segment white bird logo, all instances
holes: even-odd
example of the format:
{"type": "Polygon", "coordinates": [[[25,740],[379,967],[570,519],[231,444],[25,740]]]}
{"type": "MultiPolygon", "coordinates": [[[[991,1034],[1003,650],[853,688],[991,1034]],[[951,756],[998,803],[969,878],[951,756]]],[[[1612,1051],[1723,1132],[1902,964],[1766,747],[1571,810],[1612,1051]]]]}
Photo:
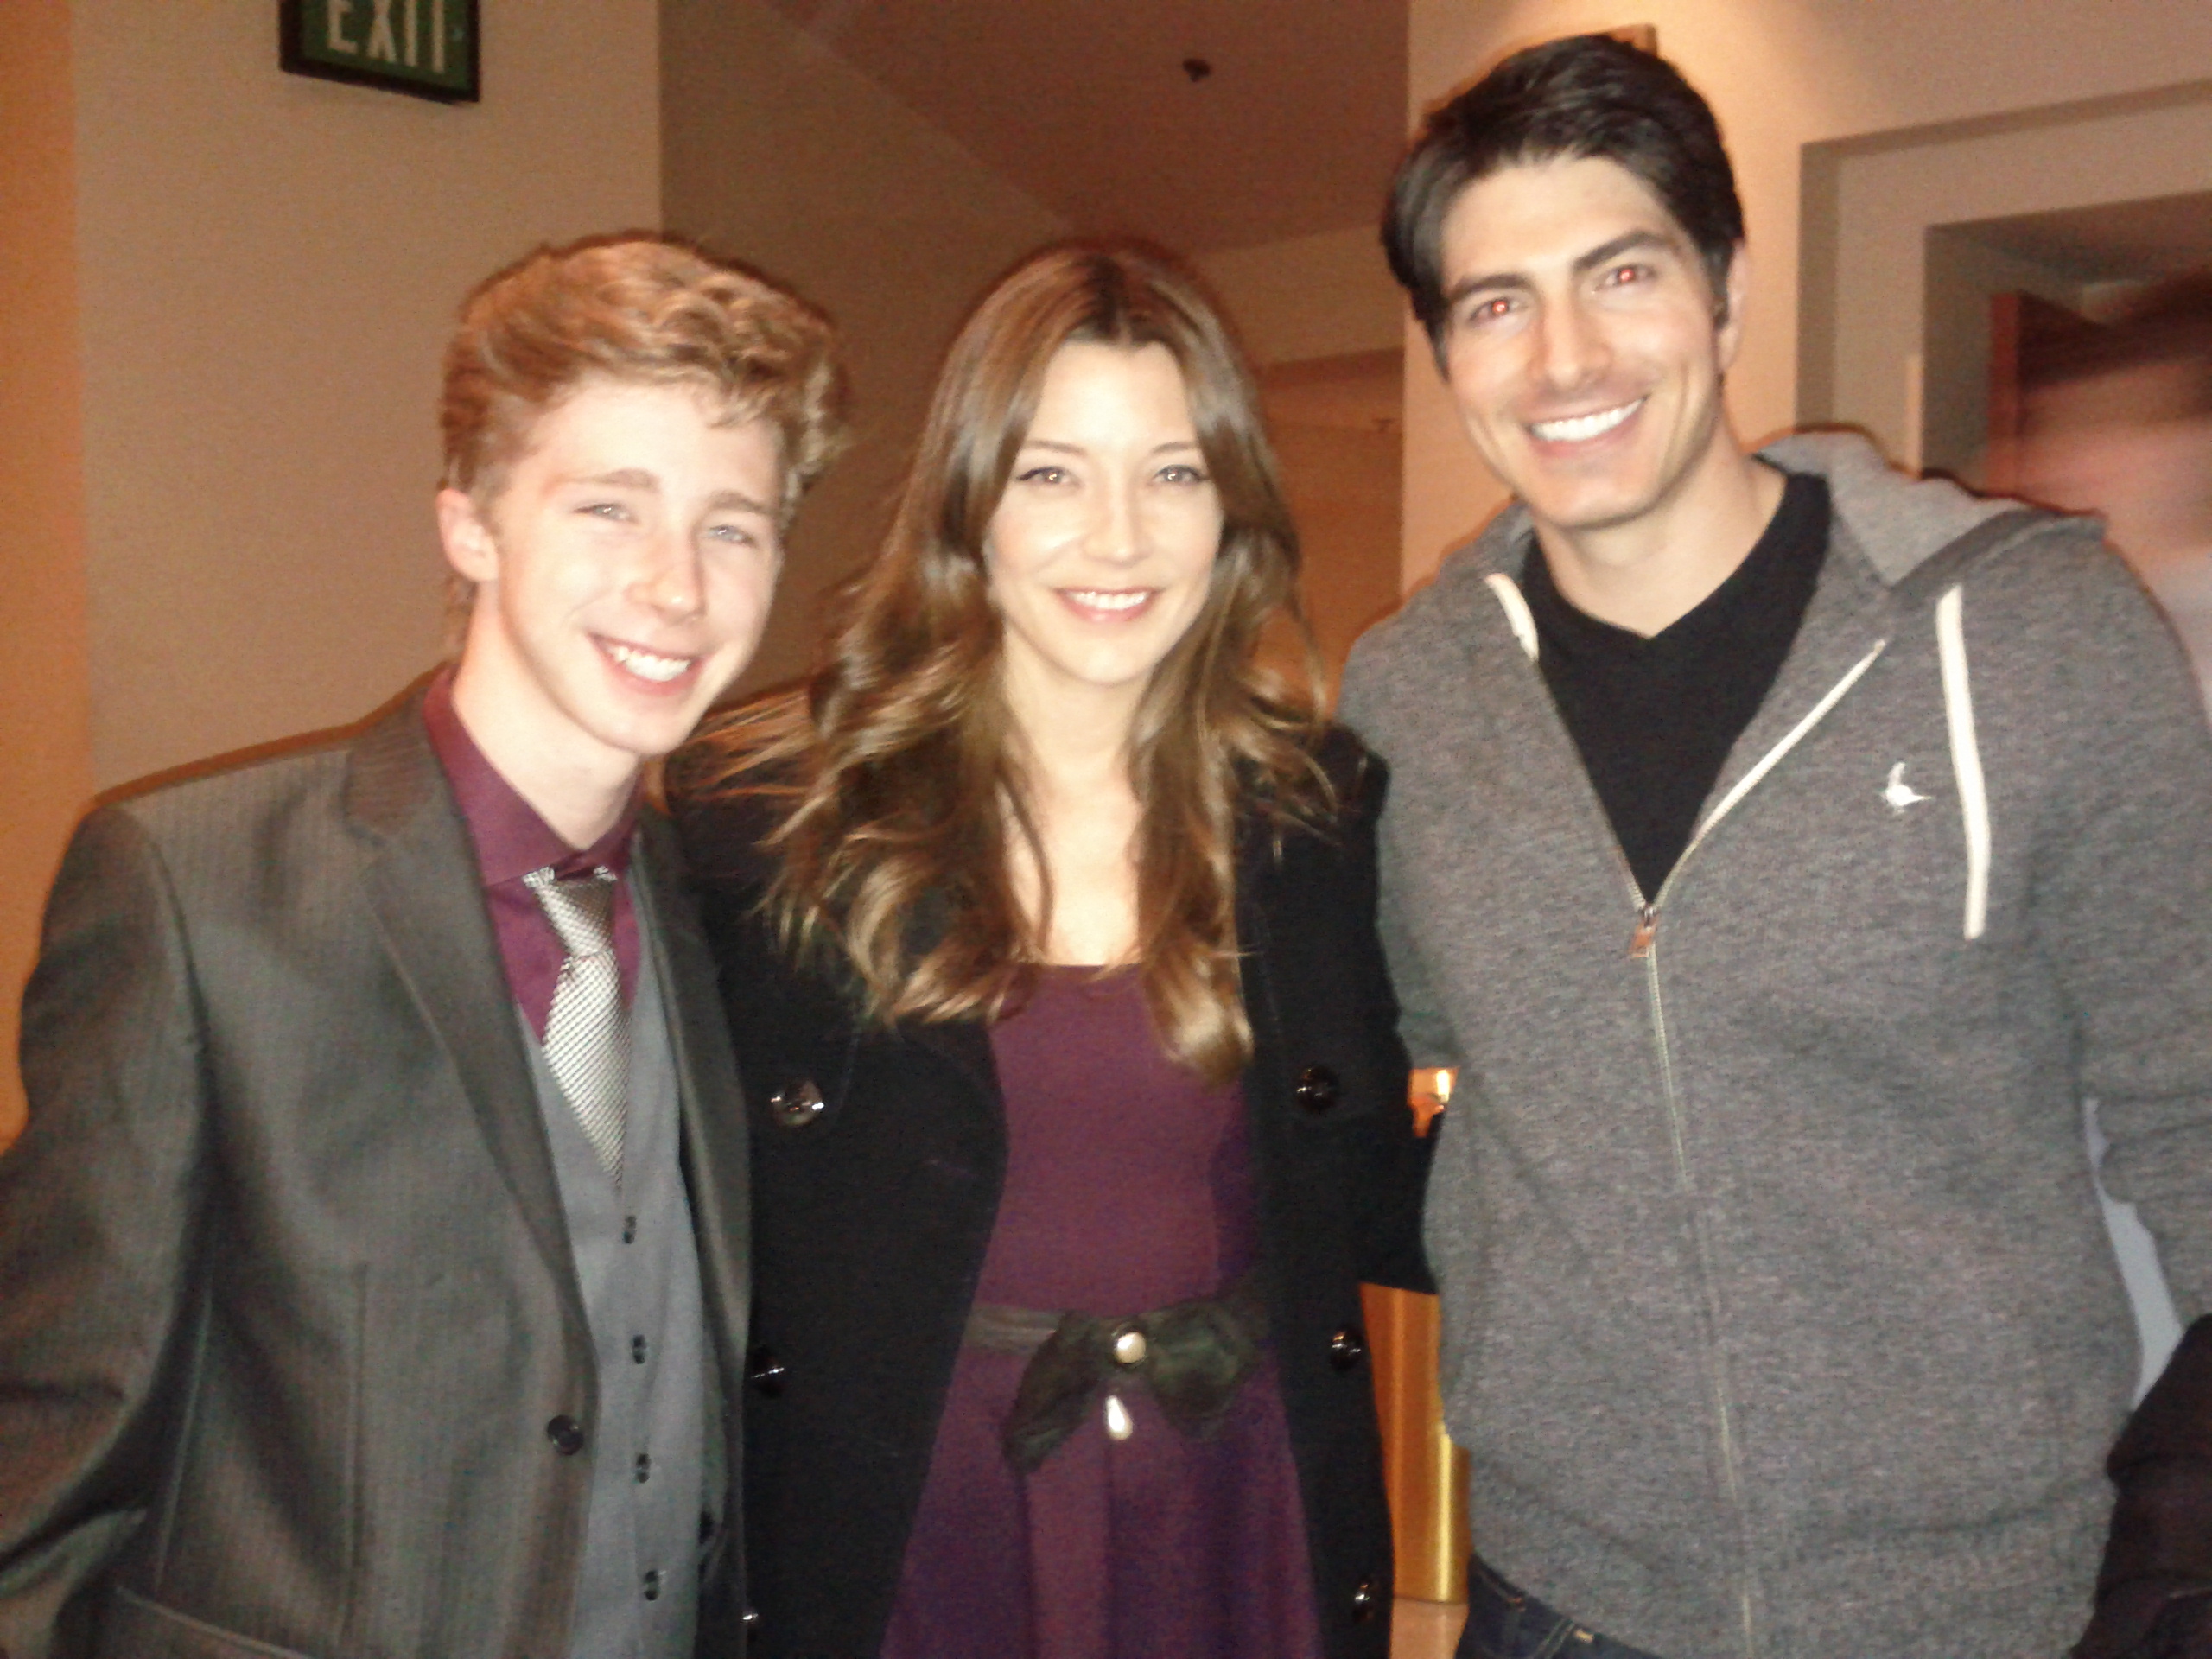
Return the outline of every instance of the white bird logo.
{"type": "Polygon", "coordinates": [[[1881,796],[1895,815],[1902,816],[1909,807],[1931,798],[1910,786],[1904,780],[1907,762],[1899,761],[1891,767],[1881,796]]]}

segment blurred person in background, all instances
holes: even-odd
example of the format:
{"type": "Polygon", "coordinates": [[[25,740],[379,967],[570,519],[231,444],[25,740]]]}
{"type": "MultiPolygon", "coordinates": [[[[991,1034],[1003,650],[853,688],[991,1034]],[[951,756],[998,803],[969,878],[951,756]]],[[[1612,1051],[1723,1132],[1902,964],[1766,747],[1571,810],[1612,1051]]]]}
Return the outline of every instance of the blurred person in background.
{"type": "MultiPolygon", "coordinates": [[[[2042,376],[2024,390],[2025,435],[2020,454],[2022,493],[2056,507],[2102,515],[2110,541],[2158,601],[2185,645],[2208,701],[2212,701],[2212,272],[2202,272],[2158,285],[2132,301],[2112,322],[2069,335],[2053,350],[2042,376]]],[[[2192,1325],[2107,1461],[2119,1502],[2098,1585],[2098,1615],[2075,1659],[2202,1659],[2212,1655],[2212,1318],[2192,1325]]]]}
{"type": "Polygon", "coordinates": [[[2212,698],[2212,270],[2160,284],[2130,304],[2112,325],[2087,329],[2056,347],[2045,374],[2024,391],[2025,435],[2020,458],[2021,494],[2049,506],[2103,516],[2109,540],[2154,595],[2183,639],[2209,700],[2212,698]]]}

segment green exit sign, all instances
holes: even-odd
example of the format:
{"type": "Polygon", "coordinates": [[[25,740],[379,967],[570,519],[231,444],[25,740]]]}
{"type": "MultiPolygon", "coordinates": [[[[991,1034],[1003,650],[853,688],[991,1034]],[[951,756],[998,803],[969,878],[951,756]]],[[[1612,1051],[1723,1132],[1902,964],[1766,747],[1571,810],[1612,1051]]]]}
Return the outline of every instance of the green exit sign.
{"type": "Polygon", "coordinates": [[[281,0],[281,67],[289,73],[360,84],[447,102],[474,102],[479,97],[479,17],[476,0],[281,0]]]}

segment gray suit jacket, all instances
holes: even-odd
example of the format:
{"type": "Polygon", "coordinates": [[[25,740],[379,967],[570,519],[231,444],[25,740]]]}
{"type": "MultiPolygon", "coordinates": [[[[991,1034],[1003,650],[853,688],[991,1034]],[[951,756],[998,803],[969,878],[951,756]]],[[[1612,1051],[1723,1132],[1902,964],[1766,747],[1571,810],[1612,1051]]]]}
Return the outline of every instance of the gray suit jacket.
{"type": "MultiPolygon", "coordinates": [[[[419,719],[419,691],[346,740],[105,804],[81,824],[54,887],[22,1027],[30,1127],[0,1164],[0,1656],[564,1655],[589,1484],[596,1376],[551,1159],[468,838],[419,719]]],[[[731,1455],[707,1489],[724,1516],[738,1514],[735,1406],[747,1314],[745,1121],[706,950],[680,887],[678,855],[664,822],[648,813],[632,870],[658,946],[682,1091],[683,1155],[731,1455]]],[[[713,1559],[701,1602],[701,1649],[736,1652],[742,1589],[734,1547],[713,1559]]]]}

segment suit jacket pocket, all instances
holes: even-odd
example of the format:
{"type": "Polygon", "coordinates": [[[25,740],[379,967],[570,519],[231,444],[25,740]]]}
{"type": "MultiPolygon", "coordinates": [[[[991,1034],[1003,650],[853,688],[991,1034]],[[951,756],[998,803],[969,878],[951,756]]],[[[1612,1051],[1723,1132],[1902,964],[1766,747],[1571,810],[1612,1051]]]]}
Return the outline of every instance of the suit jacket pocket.
{"type": "Polygon", "coordinates": [[[251,1639],[167,1607],[119,1586],[114,1589],[103,1612],[93,1652],[98,1659],[310,1659],[300,1651],[251,1639]]]}
{"type": "MultiPolygon", "coordinates": [[[[147,1529],[148,1571],[129,1577],[152,1596],[237,1617],[307,1649],[339,1647],[345,1637],[357,1567],[362,1333],[369,1269],[359,1264],[302,1265],[294,1253],[232,1247],[216,1253],[223,1265],[201,1316],[190,1396],[171,1484],[147,1529]]],[[[153,1648],[155,1652],[200,1652],[189,1646],[153,1648]]]]}

